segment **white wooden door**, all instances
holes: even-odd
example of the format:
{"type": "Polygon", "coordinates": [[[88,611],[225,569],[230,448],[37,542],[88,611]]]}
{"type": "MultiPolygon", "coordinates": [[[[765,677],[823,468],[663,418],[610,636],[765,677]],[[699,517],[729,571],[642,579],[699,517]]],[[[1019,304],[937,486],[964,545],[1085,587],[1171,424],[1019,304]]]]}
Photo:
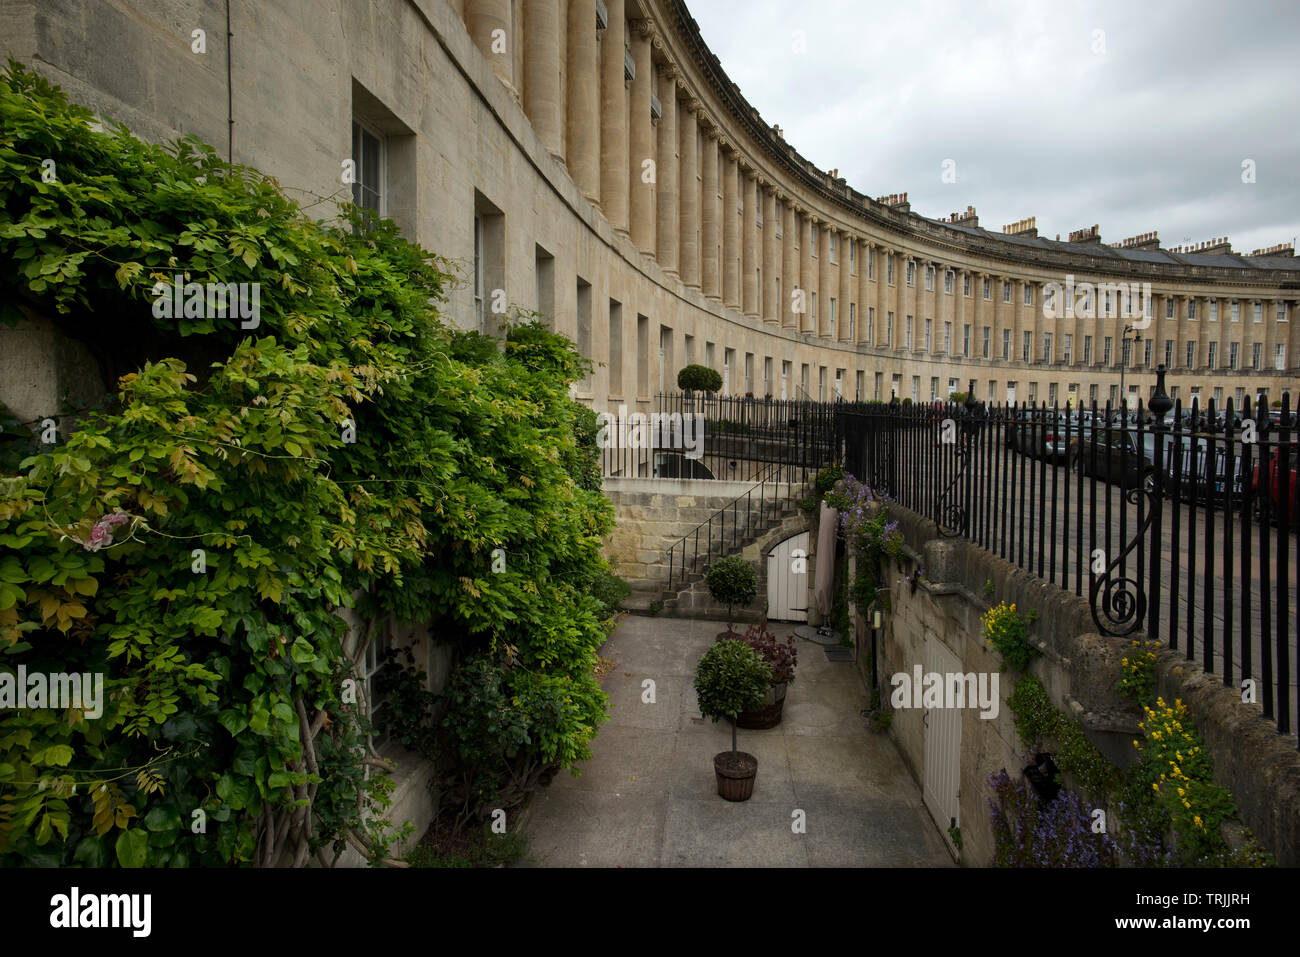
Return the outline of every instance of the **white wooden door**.
{"type": "MultiPolygon", "coordinates": [[[[925,803],[946,839],[949,826],[960,824],[959,803],[960,742],[961,738],[961,709],[940,707],[924,710],[924,775],[923,794],[925,803]]],[[[944,676],[961,672],[961,663],[952,651],[933,635],[926,635],[924,672],[944,676]]]]}
{"type": "Polygon", "coordinates": [[[793,621],[807,621],[808,581],[808,551],[810,536],[807,531],[782,542],[770,551],[768,557],[768,620],[793,621]]]}

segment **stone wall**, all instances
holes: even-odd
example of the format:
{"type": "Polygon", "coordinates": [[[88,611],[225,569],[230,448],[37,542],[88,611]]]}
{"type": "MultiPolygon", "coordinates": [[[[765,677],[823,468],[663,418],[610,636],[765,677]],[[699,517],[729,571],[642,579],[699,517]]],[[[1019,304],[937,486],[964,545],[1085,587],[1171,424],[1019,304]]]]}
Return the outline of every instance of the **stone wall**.
{"type": "MultiPolygon", "coordinates": [[[[962,540],[938,538],[934,524],[905,509],[891,506],[891,514],[900,521],[911,556],[906,568],[889,573],[890,605],[878,646],[882,706],[889,706],[889,676],[924,664],[926,638],[942,642],[956,655],[964,672],[998,673],[1001,659],[982,639],[981,615],[996,601],[1014,602],[1021,613],[1038,612],[1031,636],[1042,652],[1030,666],[1058,708],[1075,718],[1095,747],[1122,768],[1136,759],[1131,741],[1140,736],[1141,709],[1116,691],[1123,658],[1132,640],[1098,635],[1088,602],[962,540]],[[922,572],[913,591],[909,577],[919,566],[922,572]],[[986,582],[991,582],[994,599],[985,597],[986,582]]],[[[1177,653],[1164,649],[1157,658],[1157,694],[1186,703],[1213,758],[1217,782],[1234,795],[1242,820],[1282,865],[1300,865],[1300,760],[1294,735],[1281,736],[1256,705],[1242,705],[1238,694],[1177,653]]],[[[1006,701],[1014,689],[1013,675],[1000,675],[998,715],[985,720],[974,707],[962,711],[959,786],[962,861],[981,867],[991,862],[994,849],[987,799],[989,775],[1005,768],[1014,775],[1029,763],[1006,701]]],[[[925,745],[923,709],[895,709],[890,730],[916,780],[924,789],[925,745]]],[[[870,660],[870,636],[863,621],[857,624],[860,669],[866,679],[870,660]]]]}
{"type": "MultiPolygon", "coordinates": [[[[668,578],[667,549],[753,487],[752,483],[696,480],[619,478],[605,478],[604,491],[615,507],[618,525],[605,541],[605,553],[619,575],[629,582],[635,592],[654,594],[661,593],[668,578]]],[[[788,485],[767,486],[768,502],[774,490],[778,496],[787,496],[788,485]]],[[[760,503],[756,491],[752,500],[753,515],[760,503]]],[[[744,502],[739,507],[739,521],[744,522],[744,502]]],[[[715,529],[721,531],[721,523],[715,523],[715,529]]]]}

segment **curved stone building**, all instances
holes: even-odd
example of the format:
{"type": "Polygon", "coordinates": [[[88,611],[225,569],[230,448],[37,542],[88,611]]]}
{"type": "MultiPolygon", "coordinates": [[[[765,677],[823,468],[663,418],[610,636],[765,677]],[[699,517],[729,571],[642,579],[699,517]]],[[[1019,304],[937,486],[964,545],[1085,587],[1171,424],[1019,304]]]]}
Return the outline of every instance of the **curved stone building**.
{"type": "Polygon", "coordinates": [[[995,231],[980,227],[974,208],[937,220],[912,213],[905,194],[871,198],[805,160],[730,82],[681,0],[289,0],[269,5],[245,0],[114,0],[79,4],[14,0],[5,6],[2,53],[36,66],[85,104],[153,139],[193,133],[272,175],[323,214],[350,194],[394,219],[409,236],[460,263],[465,281],[452,295],[451,318],[465,327],[491,328],[510,309],[539,310],[599,365],[578,394],[598,408],[648,409],[688,361],[718,368],[730,394],[930,400],[974,383],[981,399],[1120,402],[1121,362],[1128,400],[1148,395],[1158,363],[1168,366],[1170,393],[1187,401],[1293,394],[1300,351],[1294,332],[1300,272],[1289,245],[1237,255],[1223,239],[1184,249],[1161,249],[1155,232],[1107,245],[1092,225],[1060,241],[1037,236],[1032,219],[995,231]],[[357,183],[340,183],[349,160],[357,183]]]}

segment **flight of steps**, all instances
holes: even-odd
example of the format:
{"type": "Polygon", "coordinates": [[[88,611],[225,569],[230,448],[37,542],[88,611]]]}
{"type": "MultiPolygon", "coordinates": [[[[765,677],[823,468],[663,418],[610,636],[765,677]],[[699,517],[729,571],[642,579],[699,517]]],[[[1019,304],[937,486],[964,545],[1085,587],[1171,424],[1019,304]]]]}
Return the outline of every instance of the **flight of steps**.
{"type": "MultiPolygon", "coordinates": [[[[789,498],[782,497],[776,502],[766,501],[761,516],[756,496],[752,501],[749,522],[745,522],[745,508],[742,500],[736,510],[740,526],[733,545],[732,511],[728,507],[725,548],[719,539],[720,523],[715,517],[714,526],[715,538],[713,550],[706,555],[707,529],[701,530],[700,551],[696,570],[682,577],[679,547],[673,559],[672,584],[668,582],[669,568],[668,549],[702,522],[706,522],[732,500],[706,505],[663,506],[662,522],[646,522],[643,511],[641,543],[648,545],[656,532],[643,526],[661,525],[663,533],[657,555],[645,550],[638,557],[646,560],[631,567],[620,565],[620,572],[633,588],[623,603],[624,610],[640,614],[666,613],[692,617],[725,617],[726,608],[713,603],[704,581],[704,575],[711,561],[724,555],[739,553],[778,526],[802,514],[797,503],[806,493],[804,486],[797,486],[789,498]]],[[[761,601],[754,608],[734,610],[736,620],[761,620],[761,601]]],[[[694,547],[692,538],[687,559],[689,563],[694,547]]]]}

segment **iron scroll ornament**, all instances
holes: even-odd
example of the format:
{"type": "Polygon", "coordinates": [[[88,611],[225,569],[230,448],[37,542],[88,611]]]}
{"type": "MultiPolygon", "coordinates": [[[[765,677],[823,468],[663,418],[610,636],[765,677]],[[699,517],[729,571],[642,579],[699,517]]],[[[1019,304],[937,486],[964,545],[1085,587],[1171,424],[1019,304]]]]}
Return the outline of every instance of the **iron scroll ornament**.
{"type": "Polygon", "coordinates": [[[1124,492],[1124,501],[1137,506],[1142,495],[1148,496],[1145,518],[1119,554],[1107,564],[1102,574],[1093,573],[1091,577],[1090,598],[1093,619],[1102,634],[1118,637],[1125,637],[1140,629],[1146,620],[1147,604],[1146,591],[1136,579],[1121,572],[1127,556],[1138,548],[1139,544],[1147,534],[1155,518],[1162,484],[1156,480],[1147,487],[1139,485],[1124,492]]]}
{"type": "Polygon", "coordinates": [[[1093,573],[1090,588],[1090,601],[1093,619],[1102,634],[1123,638],[1140,629],[1146,620],[1147,598],[1145,590],[1137,580],[1122,573],[1126,557],[1137,548],[1159,514],[1164,490],[1164,476],[1159,470],[1163,454],[1166,429],[1162,420],[1173,405],[1165,390],[1166,367],[1161,363],[1157,368],[1157,384],[1147,407],[1153,419],[1156,438],[1156,468],[1151,482],[1141,482],[1124,493],[1123,499],[1131,504],[1139,504],[1141,495],[1147,495],[1147,506],[1143,521],[1119,554],[1109,561],[1101,575],[1093,573]]]}

